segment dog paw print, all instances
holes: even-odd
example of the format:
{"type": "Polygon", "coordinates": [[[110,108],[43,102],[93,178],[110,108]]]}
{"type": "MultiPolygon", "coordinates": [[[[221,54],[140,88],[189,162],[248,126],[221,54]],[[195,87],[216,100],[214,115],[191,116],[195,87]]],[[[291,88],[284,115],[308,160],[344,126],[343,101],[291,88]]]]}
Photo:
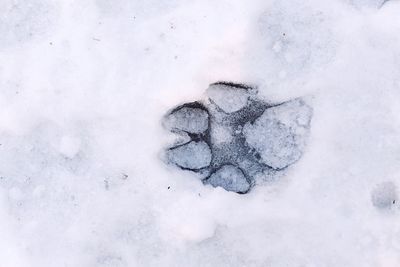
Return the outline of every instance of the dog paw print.
{"type": "Polygon", "coordinates": [[[176,143],[165,150],[166,162],[185,170],[197,173],[204,183],[238,193],[247,193],[255,185],[271,179],[299,160],[304,150],[309,132],[312,113],[311,107],[300,97],[283,103],[275,104],[268,103],[259,97],[255,88],[246,85],[223,82],[218,82],[210,85],[206,92],[206,99],[177,106],[167,113],[163,120],[164,127],[177,135],[176,143]]]}

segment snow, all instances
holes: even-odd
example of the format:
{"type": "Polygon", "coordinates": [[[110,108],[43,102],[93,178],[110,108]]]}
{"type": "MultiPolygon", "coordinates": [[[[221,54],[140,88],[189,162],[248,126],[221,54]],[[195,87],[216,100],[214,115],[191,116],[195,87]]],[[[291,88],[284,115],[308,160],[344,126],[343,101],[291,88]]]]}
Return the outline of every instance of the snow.
{"type": "Polygon", "coordinates": [[[181,131],[192,133],[200,133],[205,132],[208,128],[208,114],[206,111],[199,108],[186,107],[182,107],[168,115],[165,121],[166,126],[169,128],[181,131]]]}
{"type": "Polygon", "coordinates": [[[238,167],[231,165],[225,165],[219,169],[208,178],[206,182],[210,184],[215,187],[221,187],[229,191],[237,192],[239,193],[243,193],[247,192],[250,188],[250,184],[247,180],[243,173],[238,167]]]}
{"type": "Polygon", "coordinates": [[[74,158],[78,153],[80,149],[80,140],[77,138],[76,138],[69,136],[63,136],[60,141],[60,147],[59,145],[60,153],[62,154],[66,157],[70,158],[74,158]]]}
{"type": "Polygon", "coordinates": [[[212,156],[211,151],[207,143],[203,141],[195,142],[197,141],[190,141],[192,142],[168,149],[167,154],[168,160],[174,163],[183,168],[196,170],[204,168],[210,165],[212,156]]]}
{"type": "Polygon", "coordinates": [[[375,0],[211,1],[161,1],[123,0],[53,1],[2,0],[0,7],[0,266],[11,267],[86,266],[325,266],[399,267],[400,258],[400,201],[388,205],[390,200],[398,198],[400,183],[400,16],[400,2],[375,0]],[[308,97],[313,111],[309,139],[302,156],[282,177],[256,186],[247,194],[238,194],[205,184],[191,173],[164,164],[161,154],[172,138],[162,125],[162,118],[172,107],[201,99],[208,85],[220,81],[229,81],[257,86],[260,96],[270,103],[280,103],[300,97],[308,97]]]}
{"type": "Polygon", "coordinates": [[[207,98],[190,103],[185,103],[175,108],[163,118],[163,123],[170,132],[177,134],[173,145],[166,149],[167,157],[166,163],[174,164],[184,169],[199,173],[202,179],[206,179],[215,187],[219,186],[228,191],[233,191],[239,193],[248,193],[252,185],[275,179],[280,175],[284,174],[285,168],[299,160],[305,147],[312,117],[312,108],[301,98],[294,99],[283,103],[272,105],[262,100],[258,95],[257,89],[247,85],[223,82],[211,84],[207,91],[207,98]]]}
{"type": "Polygon", "coordinates": [[[212,102],[213,102],[226,113],[230,113],[238,111],[246,106],[248,102],[249,95],[246,89],[242,88],[233,88],[222,84],[212,84],[207,90],[207,94],[212,102]]]}
{"type": "Polygon", "coordinates": [[[371,195],[373,205],[377,207],[378,208],[389,208],[395,205],[397,200],[398,199],[396,185],[392,182],[384,182],[379,184],[372,190],[371,195]]]}
{"type": "Polygon", "coordinates": [[[258,152],[265,164],[275,169],[282,169],[292,164],[300,159],[305,146],[312,115],[312,109],[305,103],[302,100],[296,99],[265,110],[263,114],[252,123],[248,123],[244,126],[243,131],[246,138],[246,142],[258,152]]]}

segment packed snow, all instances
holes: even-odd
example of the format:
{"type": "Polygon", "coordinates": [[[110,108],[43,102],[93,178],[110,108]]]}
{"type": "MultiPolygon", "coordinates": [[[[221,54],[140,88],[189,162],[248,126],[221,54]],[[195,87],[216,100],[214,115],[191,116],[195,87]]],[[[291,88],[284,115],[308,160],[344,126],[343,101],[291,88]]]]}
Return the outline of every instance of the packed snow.
{"type": "MultiPolygon", "coordinates": [[[[400,0],[309,0],[223,1],[89,0],[85,1],[49,0],[1,0],[0,8],[0,267],[95,266],[100,267],[165,266],[208,266],[335,267],[339,266],[388,267],[400,266],[400,16],[400,0]],[[165,163],[164,154],[167,145],[176,142],[176,132],[166,131],[163,120],[173,107],[205,98],[205,88],[219,81],[246,84],[258,90],[258,97],[267,103],[285,103],[294,99],[306,99],[313,112],[307,143],[302,154],[284,173],[256,185],[246,194],[237,194],[195,178],[193,173],[165,163]]],[[[216,128],[219,145],[244,129],[233,127],[216,128]]],[[[186,129],[202,131],[205,126],[205,114],[186,124],[186,129]]],[[[231,175],[222,177],[229,183],[233,179],[243,180],[236,168],[231,175]]],[[[307,117],[300,117],[296,124],[300,129],[308,124],[307,117]]],[[[183,135],[179,145],[185,144],[192,137],[183,135]]],[[[234,150],[220,157],[236,157],[234,150]]],[[[183,115],[177,120],[190,120],[190,115],[183,115]]]]}
{"type": "Polygon", "coordinates": [[[207,182],[215,187],[221,187],[229,191],[241,193],[247,192],[250,188],[250,184],[243,173],[238,167],[231,165],[225,165],[220,168],[207,179],[207,182]]]}
{"type": "Polygon", "coordinates": [[[281,169],[286,167],[300,159],[305,146],[306,138],[310,125],[312,114],[312,109],[302,101],[297,99],[277,106],[266,109],[263,114],[252,123],[246,123],[243,130],[247,143],[256,149],[265,164],[275,169],[281,169]]]}
{"type": "Polygon", "coordinates": [[[213,102],[226,113],[230,113],[238,111],[243,108],[248,104],[249,95],[246,88],[236,88],[228,85],[220,84],[212,84],[207,90],[207,94],[209,98],[213,102]]]}
{"type": "Polygon", "coordinates": [[[197,134],[205,132],[208,128],[208,113],[204,110],[199,108],[193,107],[186,107],[184,106],[173,112],[168,115],[164,121],[165,125],[173,130],[186,132],[193,133],[197,134]]]}
{"type": "Polygon", "coordinates": [[[168,160],[174,163],[183,168],[197,170],[209,166],[211,162],[211,151],[207,143],[203,141],[195,142],[197,141],[191,141],[191,142],[169,149],[167,153],[168,155],[168,160]]]}

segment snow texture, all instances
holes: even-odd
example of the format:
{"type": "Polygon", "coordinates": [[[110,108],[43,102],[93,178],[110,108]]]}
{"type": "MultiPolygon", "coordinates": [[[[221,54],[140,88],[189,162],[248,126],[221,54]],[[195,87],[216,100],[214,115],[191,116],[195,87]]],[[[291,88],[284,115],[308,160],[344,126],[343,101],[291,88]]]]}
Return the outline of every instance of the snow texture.
{"type": "Polygon", "coordinates": [[[395,205],[398,199],[396,185],[392,182],[385,182],[380,184],[379,184],[372,190],[371,195],[372,202],[374,206],[381,209],[388,208],[389,208],[395,205]]]}
{"type": "Polygon", "coordinates": [[[263,163],[275,169],[282,169],[296,162],[300,157],[305,146],[305,142],[308,132],[312,115],[312,109],[302,101],[298,99],[268,109],[258,118],[252,123],[247,123],[244,127],[243,131],[247,143],[257,151],[261,157],[263,163]]]}
{"type": "Polygon", "coordinates": [[[189,142],[189,143],[172,148],[167,151],[168,156],[168,160],[172,162],[185,169],[189,169],[196,170],[204,168],[209,166],[211,161],[211,151],[208,145],[203,141],[198,142],[194,141],[189,142]]]}
{"type": "Polygon", "coordinates": [[[204,110],[200,108],[196,107],[192,107],[184,106],[173,112],[164,120],[165,124],[172,129],[178,131],[183,131],[195,134],[198,134],[204,132],[208,129],[208,113],[204,110]]]}
{"type": "Polygon", "coordinates": [[[208,183],[215,187],[221,187],[227,190],[227,191],[231,191],[241,193],[246,193],[250,188],[250,184],[247,180],[243,173],[237,166],[230,165],[223,166],[215,172],[207,179],[207,183],[208,183]]]}
{"type": "MultiPolygon", "coordinates": [[[[215,267],[400,267],[400,0],[265,0],[193,1],[177,0],[0,0],[0,267],[215,267]],[[267,119],[248,122],[249,118],[262,118],[266,103],[274,110],[284,103],[290,103],[299,97],[313,109],[307,141],[300,159],[283,170],[259,168],[264,162],[260,152],[281,147],[267,143],[253,151],[254,158],[238,148],[251,146],[242,139],[244,128],[263,131],[267,119]],[[167,144],[174,146],[205,141],[212,154],[210,166],[196,171],[185,170],[162,161],[167,144]],[[229,114],[230,103],[220,104],[207,98],[204,89],[217,81],[245,83],[258,91],[248,90],[247,106],[229,114]],[[208,170],[228,165],[240,168],[251,186],[249,193],[239,194],[207,184],[208,170]],[[205,119],[180,117],[194,133],[161,125],[166,112],[177,104],[201,100],[208,114],[208,129],[204,132],[205,119]]],[[[299,135],[307,122],[302,116],[293,126],[275,111],[285,131],[299,135]]],[[[283,164],[280,158],[263,158],[281,166],[297,157],[289,153],[291,159],[283,164]]],[[[238,93],[238,101],[245,102],[238,93]]]]}
{"type": "Polygon", "coordinates": [[[247,90],[249,88],[234,87],[229,85],[221,84],[215,84],[210,86],[207,90],[208,95],[210,100],[214,102],[223,112],[230,113],[238,111],[246,106],[248,102],[249,96],[247,90]]]}

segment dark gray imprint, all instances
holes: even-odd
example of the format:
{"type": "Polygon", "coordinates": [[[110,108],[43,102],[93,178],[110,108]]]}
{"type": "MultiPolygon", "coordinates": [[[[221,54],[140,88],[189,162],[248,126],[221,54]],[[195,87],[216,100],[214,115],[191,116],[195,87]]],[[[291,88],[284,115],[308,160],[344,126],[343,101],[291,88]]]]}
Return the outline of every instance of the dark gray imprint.
{"type": "Polygon", "coordinates": [[[207,99],[181,105],[168,112],[163,121],[164,127],[180,136],[175,145],[166,150],[166,161],[183,169],[198,173],[205,184],[222,187],[226,190],[241,193],[246,193],[259,181],[275,175],[297,161],[301,156],[304,149],[306,138],[309,132],[312,110],[300,97],[283,103],[272,105],[258,98],[256,89],[245,85],[223,82],[219,82],[210,85],[207,91],[207,99]]]}

